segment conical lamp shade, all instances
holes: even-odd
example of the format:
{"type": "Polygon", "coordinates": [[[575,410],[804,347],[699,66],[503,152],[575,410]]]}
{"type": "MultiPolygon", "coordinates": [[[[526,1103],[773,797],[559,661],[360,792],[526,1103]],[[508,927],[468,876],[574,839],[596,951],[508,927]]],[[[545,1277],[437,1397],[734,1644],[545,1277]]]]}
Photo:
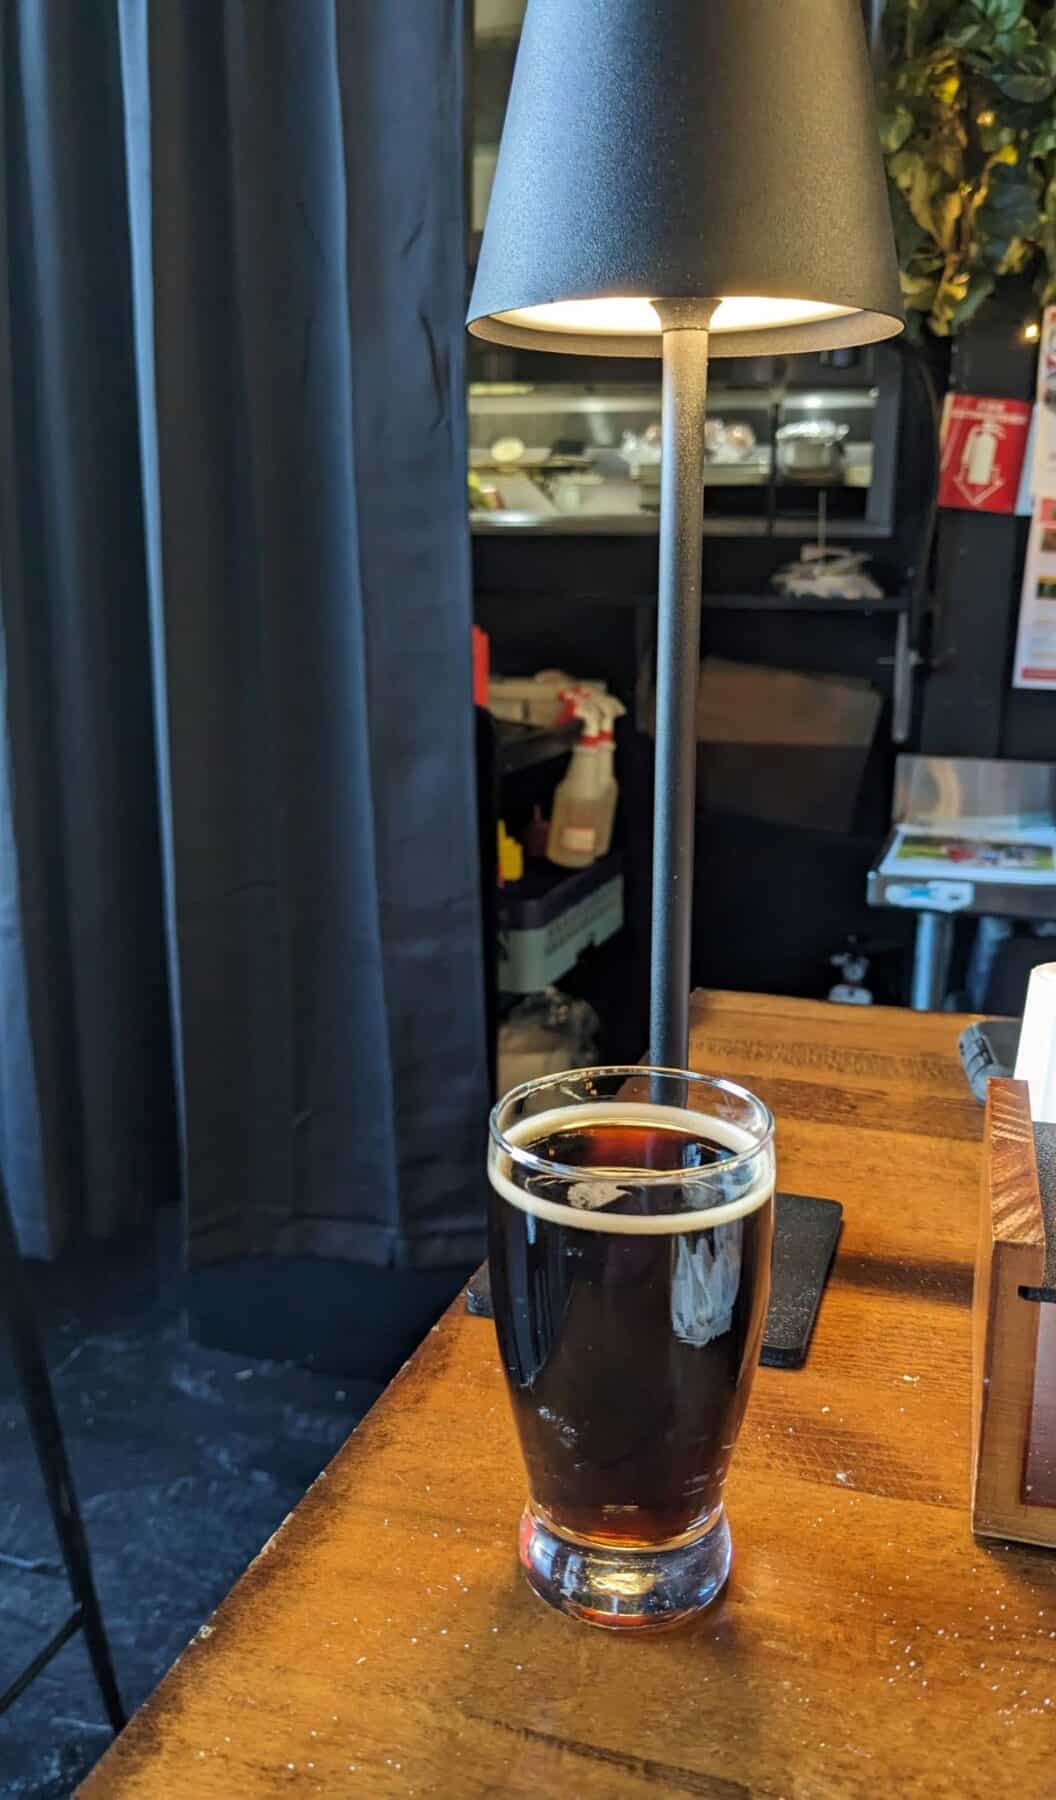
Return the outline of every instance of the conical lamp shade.
{"type": "Polygon", "coordinates": [[[516,346],[593,354],[658,355],[662,344],[656,302],[722,301],[710,324],[712,356],[818,350],[877,341],[902,328],[902,303],[873,105],[872,82],[859,0],[529,0],[469,314],[470,329],[481,337],[516,346]]]}

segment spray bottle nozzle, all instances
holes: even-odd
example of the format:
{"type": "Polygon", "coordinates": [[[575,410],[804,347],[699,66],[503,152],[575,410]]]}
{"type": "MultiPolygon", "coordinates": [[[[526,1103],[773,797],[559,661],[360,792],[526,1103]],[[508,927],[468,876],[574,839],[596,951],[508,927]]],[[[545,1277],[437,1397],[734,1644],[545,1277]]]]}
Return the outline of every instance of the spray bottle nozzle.
{"type": "Polygon", "coordinates": [[[626,714],[626,708],[615,696],[604,694],[597,697],[598,706],[601,716],[601,739],[604,744],[614,742],[614,731],[616,719],[626,714]]]}
{"type": "Polygon", "coordinates": [[[607,698],[594,688],[574,687],[566,691],[562,696],[560,722],[567,723],[574,719],[580,720],[582,727],[580,742],[597,737],[603,729],[602,702],[607,698]]]}

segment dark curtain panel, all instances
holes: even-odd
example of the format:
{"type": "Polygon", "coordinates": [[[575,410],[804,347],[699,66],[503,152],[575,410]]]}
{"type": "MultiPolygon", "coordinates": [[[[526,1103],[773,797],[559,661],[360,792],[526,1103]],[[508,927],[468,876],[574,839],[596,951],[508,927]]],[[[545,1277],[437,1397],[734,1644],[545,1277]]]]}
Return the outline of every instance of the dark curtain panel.
{"type": "MultiPolygon", "coordinates": [[[[165,1148],[165,1117],[177,1120],[192,1265],[243,1253],[316,1253],[383,1263],[439,1264],[471,1258],[480,1246],[485,1079],[471,729],[462,339],[461,9],[454,0],[117,0],[115,4],[23,0],[6,8],[4,136],[8,183],[23,183],[25,236],[37,247],[41,192],[11,155],[12,136],[45,137],[53,214],[55,309],[42,302],[43,272],[7,246],[7,316],[0,318],[0,350],[20,363],[25,329],[39,362],[0,403],[0,573],[17,886],[8,909],[0,881],[0,998],[18,994],[0,1056],[2,1150],[10,1170],[24,1124],[43,1169],[53,1140],[41,1103],[48,1038],[59,1039],[55,1086],[73,1070],[81,1161],[146,1121],[151,1149],[165,1148]],[[6,1079],[20,1017],[37,1047],[32,1085],[6,1079]],[[105,258],[82,189],[121,200],[105,258]],[[70,558],[55,497],[56,467],[70,487],[70,558]],[[102,887],[98,916],[82,915],[79,876],[102,887]],[[42,825],[44,777],[60,809],[42,825]],[[69,856],[96,817],[81,869],[69,856]],[[31,101],[21,89],[30,63],[41,84],[31,101]],[[64,954],[33,957],[33,933],[64,954]]],[[[126,1208],[109,1168],[82,1177],[108,1189],[100,1226],[126,1208]]],[[[0,755],[0,855],[4,848],[4,762],[0,755]]]]}
{"type": "Polygon", "coordinates": [[[4,684],[4,737],[0,766],[0,1147],[22,1245],[33,1254],[53,1254],[73,1219],[100,1233],[175,1191],[178,1172],[164,947],[136,409],[117,22],[109,7],[50,0],[0,10],[0,147],[3,187],[0,209],[0,619],[4,684]]]}

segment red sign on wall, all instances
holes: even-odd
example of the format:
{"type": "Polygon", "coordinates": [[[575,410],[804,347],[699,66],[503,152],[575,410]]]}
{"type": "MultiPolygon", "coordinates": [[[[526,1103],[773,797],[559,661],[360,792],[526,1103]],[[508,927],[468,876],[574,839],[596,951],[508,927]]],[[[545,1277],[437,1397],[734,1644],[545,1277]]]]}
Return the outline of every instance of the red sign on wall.
{"type": "Polygon", "coordinates": [[[1032,410],[1029,403],[964,394],[948,394],[945,401],[942,424],[939,504],[944,507],[1013,513],[1017,499],[1032,410]]]}

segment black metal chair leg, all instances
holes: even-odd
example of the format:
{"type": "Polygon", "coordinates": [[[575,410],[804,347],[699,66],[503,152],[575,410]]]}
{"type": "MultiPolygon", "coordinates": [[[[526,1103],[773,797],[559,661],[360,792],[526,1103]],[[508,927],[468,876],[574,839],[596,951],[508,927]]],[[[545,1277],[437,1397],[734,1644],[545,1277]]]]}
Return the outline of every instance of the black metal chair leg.
{"type": "Polygon", "coordinates": [[[93,1578],[87,1544],[77,1503],[50,1379],[28,1292],[6,1193],[0,1181],[0,1300],[7,1317],[14,1363],[58,1541],[65,1564],[92,1668],[110,1724],[117,1733],[126,1722],[93,1578]]]}

